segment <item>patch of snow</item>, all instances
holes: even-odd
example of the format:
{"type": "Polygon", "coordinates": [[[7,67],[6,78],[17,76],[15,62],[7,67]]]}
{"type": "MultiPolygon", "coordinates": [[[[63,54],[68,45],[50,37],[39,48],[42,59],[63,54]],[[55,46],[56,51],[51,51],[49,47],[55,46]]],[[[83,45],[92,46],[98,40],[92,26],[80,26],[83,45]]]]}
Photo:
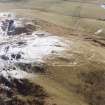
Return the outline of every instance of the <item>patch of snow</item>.
{"type": "Polygon", "coordinates": [[[20,79],[24,78],[28,76],[28,73],[24,71],[20,70],[9,70],[7,71],[3,70],[0,74],[8,79],[10,75],[12,78],[20,79]]]}
{"type": "Polygon", "coordinates": [[[15,17],[17,16],[13,13],[9,12],[2,12],[4,13],[0,13],[0,20],[8,19],[9,20],[17,18],[15,17]]]}
{"type": "Polygon", "coordinates": [[[101,33],[103,30],[104,29],[100,29],[95,32],[96,35],[101,33]]]}
{"type": "Polygon", "coordinates": [[[104,10],[105,8],[105,4],[102,4],[101,6],[104,10]]]}
{"type": "MultiPolygon", "coordinates": [[[[55,55],[51,52],[57,52],[54,54],[59,54],[69,48],[70,43],[66,42],[66,39],[58,37],[59,36],[54,36],[49,33],[41,31],[36,31],[38,32],[34,32],[32,35],[26,36],[28,35],[24,35],[24,37],[18,37],[18,40],[14,42],[14,41],[9,43],[9,40],[4,38],[3,40],[2,38],[2,41],[0,41],[1,42],[3,41],[3,43],[5,44],[1,45],[0,50],[0,56],[4,55],[9,58],[9,62],[7,59],[7,61],[3,60],[0,62],[0,67],[5,68],[7,67],[6,66],[6,65],[11,66],[6,68],[8,68],[10,69],[12,68],[9,68],[15,63],[19,62],[24,63],[41,62],[45,62],[43,61],[49,57],[51,56],[49,55],[55,55]],[[21,58],[19,59],[14,59],[10,56],[13,54],[21,54],[21,58]],[[25,45],[20,45],[16,44],[20,41],[22,41],[26,43],[25,45]],[[7,44],[5,41],[6,40],[8,41],[7,44]],[[44,34],[41,36],[39,35],[44,34]]],[[[4,70],[0,73],[7,78],[8,78],[9,74],[10,75],[13,77],[18,78],[22,78],[27,77],[28,73],[24,71],[20,70],[17,67],[17,70],[4,70]]],[[[10,41],[15,39],[15,37],[13,37],[10,41]]],[[[17,37],[16,38],[17,40],[17,37]]]]}
{"type": "MultiPolygon", "coordinates": [[[[53,51],[57,53],[58,53],[65,50],[68,46],[68,42],[67,44],[66,41],[62,41],[65,40],[57,36],[52,36],[48,33],[42,31],[42,33],[43,34],[45,34],[45,36],[41,36],[41,37],[37,35],[40,33],[41,33],[41,31],[39,31],[39,33],[38,32],[37,30],[36,34],[34,33],[35,34],[31,36],[30,34],[30,37],[27,37],[27,35],[23,37],[23,41],[24,39],[26,43],[26,45],[22,46],[14,45],[16,46],[12,45],[12,43],[8,45],[7,43],[7,46],[9,46],[8,52],[6,54],[9,58],[11,55],[12,54],[17,54],[21,52],[23,53],[21,55],[22,57],[23,58],[17,61],[31,61],[35,62],[41,60],[39,61],[44,60],[42,59],[52,54],[53,51]]],[[[0,51],[0,55],[1,55],[5,54],[5,50],[4,46],[3,46],[0,51]]]]}
{"type": "Polygon", "coordinates": [[[12,89],[10,88],[9,87],[4,85],[5,84],[0,84],[0,88],[4,89],[8,91],[12,89]]]}
{"type": "MultiPolygon", "coordinates": [[[[19,69],[18,67],[14,67],[16,68],[14,71],[13,67],[15,66],[15,63],[26,63],[43,62],[49,57],[55,54],[61,54],[61,52],[65,51],[65,50],[70,48],[70,44],[73,43],[66,40],[67,39],[57,36],[56,36],[47,32],[45,32],[40,30],[38,31],[33,31],[31,35],[23,34],[14,36],[2,35],[0,35],[0,67],[0,75],[2,75],[7,78],[10,76],[12,76],[14,78],[22,78],[27,77],[28,73],[19,69]]],[[[22,20],[20,19],[15,19],[15,15],[14,14],[6,13],[0,14],[0,18],[2,17],[4,20],[5,18],[9,19],[13,18],[13,19],[17,20],[13,23],[15,23],[15,26],[24,27],[24,24],[22,20]]],[[[2,24],[0,22],[0,28],[2,24]]],[[[0,31],[0,34],[3,32],[1,31],[0,31]]]]}

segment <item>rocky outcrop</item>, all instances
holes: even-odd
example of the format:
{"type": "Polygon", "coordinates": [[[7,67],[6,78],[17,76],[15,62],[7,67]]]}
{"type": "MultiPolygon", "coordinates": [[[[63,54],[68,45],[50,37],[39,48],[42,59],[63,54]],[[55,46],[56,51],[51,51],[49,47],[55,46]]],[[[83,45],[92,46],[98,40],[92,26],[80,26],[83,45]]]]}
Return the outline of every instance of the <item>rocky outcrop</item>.
{"type": "Polygon", "coordinates": [[[23,34],[23,33],[28,35],[31,34],[32,34],[32,32],[36,30],[36,27],[34,25],[33,26],[31,22],[29,23],[30,22],[26,22],[29,20],[26,21],[25,19],[17,18],[13,15],[15,14],[5,13],[3,14],[1,14],[1,18],[2,16],[0,23],[0,30],[1,32],[0,33],[3,35],[18,35],[23,34]]]}
{"type": "Polygon", "coordinates": [[[17,17],[12,13],[1,13],[0,16],[0,64],[0,105],[49,105],[51,104],[46,104],[46,100],[50,98],[49,97],[46,91],[40,85],[30,82],[29,78],[27,77],[40,73],[46,73],[47,69],[47,64],[44,62],[48,59],[47,58],[53,55],[59,54],[59,52],[64,51],[66,47],[68,47],[67,40],[67,42],[62,40],[63,39],[59,37],[51,34],[47,32],[39,30],[37,30],[37,25],[35,24],[31,21],[30,20],[17,17]]]}
{"type": "Polygon", "coordinates": [[[48,95],[43,88],[44,87],[42,87],[39,85],[33,83],[26,79],[17,79],[9,78],[9,80],[2,76],[0,78],[0,105],[47,105],[45,103],[46,98],[48,98],[48,95]],[[24,98],[22,99],[23,98],[18,98],[20,97],[19,96],[24,98]]]}
{"type": "Polygon", "coordinates": [[[22,70],[30,73],[34,72],[32,73],[45,73],[47,69],[47,65],[44,63],[18,63],[16,64],[17,66],[18,67],[22,70]]]}

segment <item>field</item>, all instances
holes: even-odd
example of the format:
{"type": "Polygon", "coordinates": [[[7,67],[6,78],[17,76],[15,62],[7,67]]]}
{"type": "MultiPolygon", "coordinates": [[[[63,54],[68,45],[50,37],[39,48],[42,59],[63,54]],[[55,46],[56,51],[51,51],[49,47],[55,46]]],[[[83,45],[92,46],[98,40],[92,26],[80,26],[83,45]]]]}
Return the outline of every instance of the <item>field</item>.
{"type": "Polygon", "coordinates": [[[15,13],[19,16],[26,17],[33,20],[37,19],[38,20],[38,24],[42,26],[41,28],[48,32],[50,32],[62,37],[65,37],[72,42],[71,49],[68,49],[66,53],[62,56],[57,57],[47,61],[47,66],[48,66],[46,74],[39,74],[37,78],[31,78],[33,79],[29,80],[40,85],[44,87],[44,88],[49,94],[51,98],[51,100],[49,100],[49,104],[52,101],[57,103],[53,105],[104,105],[105,103],[105,88],[104,90],[105,84],[105,50],[105,9],[101,7],[104,3],[105,5],[105,0],[1,0],[0,3],[0,12],[6,11],[15,13]]]}

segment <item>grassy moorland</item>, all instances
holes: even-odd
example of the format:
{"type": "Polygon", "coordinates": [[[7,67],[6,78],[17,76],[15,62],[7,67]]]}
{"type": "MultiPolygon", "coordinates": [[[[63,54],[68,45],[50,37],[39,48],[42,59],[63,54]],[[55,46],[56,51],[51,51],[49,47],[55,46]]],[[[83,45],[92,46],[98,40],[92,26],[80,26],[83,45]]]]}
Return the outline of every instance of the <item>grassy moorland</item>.
{"type": "Polygon", "coordinates": [[[71,49],[68,49],[64,56],[59,56],[51,60],[47,61],[48,67],[48,69],[46,74],[40,75],[36,78],[32,78],[32,82],[34,82],[39,84],[44,87],[44,88],[49,94],[51,98],[52,99],[48,101],[51,103],[50,101],[54,101],[58,105],[104,105],[105,103],[105,88],[104,90],[105,84],[105,50],[105,9],[100,6],[105,2],[104,0],[16,0],[9,0],[1,1],[3,2],[0,2],[0,10],[1,12],[6,11],[10,11],[15,13],[19,15],[20,16],[26,17],[30,19],[38,19],[39,23],[45,31],[51,32],[60,36],[66,37],[68,39],[72,42],[71,49]],[[102,30],[98,33],[97,32],[98,30],[102,30]]]}

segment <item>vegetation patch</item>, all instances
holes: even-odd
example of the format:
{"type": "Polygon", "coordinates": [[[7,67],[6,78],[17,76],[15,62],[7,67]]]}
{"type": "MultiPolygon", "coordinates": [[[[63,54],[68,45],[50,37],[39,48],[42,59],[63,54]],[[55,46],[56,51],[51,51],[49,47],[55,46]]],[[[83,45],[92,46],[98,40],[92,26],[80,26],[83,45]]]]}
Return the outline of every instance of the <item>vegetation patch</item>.
{"type": "Polygon", "coordinates": [[[87,72],[82,72],[80,75],[81,83],[79,85],[75,86],[72,86],[75,88],[75,92],[80,94],[80,95],[84,96],[86,102],[90,105],[104,105],[105,103],[105,72],[104,70],[100,70],[98,71],[90,71],[86,73],[87,72]]]}

